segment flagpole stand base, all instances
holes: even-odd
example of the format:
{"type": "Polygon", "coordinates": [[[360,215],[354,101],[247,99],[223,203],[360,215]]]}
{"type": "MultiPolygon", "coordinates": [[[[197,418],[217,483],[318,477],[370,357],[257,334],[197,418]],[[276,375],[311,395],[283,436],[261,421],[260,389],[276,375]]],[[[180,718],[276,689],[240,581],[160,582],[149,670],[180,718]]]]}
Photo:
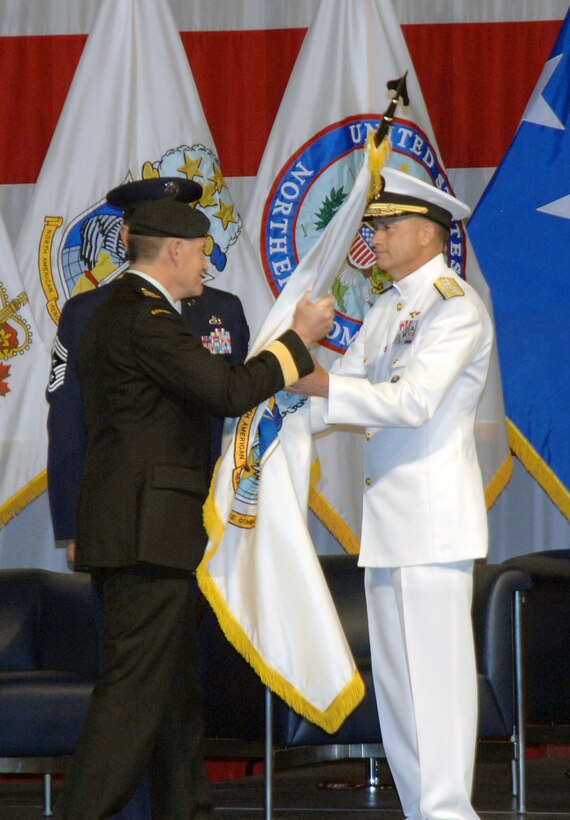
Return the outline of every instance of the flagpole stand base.
{"type": "Polygon", "coordinates": [[[318,783],[318,788],[332,790],[365,790],[372,793],[379,791],[393,790],[395,786],[391,778],[386,778],[382,779],[380,775],[380,758],[370,757],[365,762],[366,767],[364,776],[362,780],[333,780],[323,781],[318,783]]]}
{"type": "Polygon", "coordinates": [[[365,764],[365,772],[363,778],[353,779],[337,779],[318,782],[318,788],[334,790],[366,790],[371,793],[395,788],[390,775],[380,775],[380,764],[385,755],[382,743],[369,743],[367,744],[331,744],[284,748],[275,750],[275,765],[276,769],[288,768],[294,766],[320,764],[352,760],[362,760],[365,764]]]}

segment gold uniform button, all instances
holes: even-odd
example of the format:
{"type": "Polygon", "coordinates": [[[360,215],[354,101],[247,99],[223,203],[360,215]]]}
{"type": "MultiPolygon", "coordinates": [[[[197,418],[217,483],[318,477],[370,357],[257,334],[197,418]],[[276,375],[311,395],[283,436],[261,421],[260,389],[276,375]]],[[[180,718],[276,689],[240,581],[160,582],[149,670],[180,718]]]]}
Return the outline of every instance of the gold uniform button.
{"type": "Polygon", "coordinates": [[[396,306],[397,311],[401,311],[403,307],[403,303],[399,302],[396,306]]]}
{"type": "Polygon", "coordinates": [[[365,485],[367,486],[371,486],[372,484],[372,479],[369,477],[368,476],[365,480],[365,485]]]}
{"type": "Polygon", "coordinates": [[[390,379],[391,383],[395,383],[399,381],[400,380],[400,376],[399,375],[395,375],[390,379]]]}
{"type": "Polygon", "coordinates": [[[370,432],[366,432],[365,435],[365,439],[366,441],[370,441],[372,439],[372,435],[370,432]]]}

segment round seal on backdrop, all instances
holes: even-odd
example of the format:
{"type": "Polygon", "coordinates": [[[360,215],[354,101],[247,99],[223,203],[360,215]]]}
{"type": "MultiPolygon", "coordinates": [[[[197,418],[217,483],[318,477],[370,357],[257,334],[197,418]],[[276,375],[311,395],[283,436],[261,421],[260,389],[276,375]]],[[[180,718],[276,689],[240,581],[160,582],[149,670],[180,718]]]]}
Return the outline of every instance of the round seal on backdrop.
{"type": "MultiPolygon", "coordinates": [[[[266,201],[261,223],[261,259],[268,282],[275,295],[279,294],[298,264],[320,236],[347,198],[363,161],[363,148],[369,133],[378,129],[380,115],[360,115],[347,118],[324,129],[308,141],[286,162],[276,178],[266,201]]],[[[348,252],[347,257],[331,288],[335,302],[335,327],[323,345],[339,352],[344,352],[358,331],[367,312],[378,296],[391,285],[389,276],[376,265],[371,243],[373,230],[363,222],[348,252]]],[[[452,194],[451,186],[435,150],[422,130],[411,121],[396,118],[391,130],[392,152],[387,165],[409,173],[452,194]]],[[[461,276],[465,276],[465,234],[461,223],[453,223],[448,248],[449,265],[461,276]]]]}

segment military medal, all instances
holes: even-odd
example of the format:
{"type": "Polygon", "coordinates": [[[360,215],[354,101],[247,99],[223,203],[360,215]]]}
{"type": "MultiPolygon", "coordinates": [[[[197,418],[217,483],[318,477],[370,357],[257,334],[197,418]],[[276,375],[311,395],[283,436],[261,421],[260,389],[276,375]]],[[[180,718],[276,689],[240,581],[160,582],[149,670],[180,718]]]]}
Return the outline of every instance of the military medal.
{"type": "Polygon", "coordinates": [[[393,344],[408,344],[412,342],[415,336],[418,320],[412,319],[408,319],[400,322],[393,344]]]}
{"type": "Polygon", "coordinates": [[[230,354],[232,351],[231,334],[223,328],[218,328],[207,335],[201,336],[202,345],[213,354],[230,354]]]}

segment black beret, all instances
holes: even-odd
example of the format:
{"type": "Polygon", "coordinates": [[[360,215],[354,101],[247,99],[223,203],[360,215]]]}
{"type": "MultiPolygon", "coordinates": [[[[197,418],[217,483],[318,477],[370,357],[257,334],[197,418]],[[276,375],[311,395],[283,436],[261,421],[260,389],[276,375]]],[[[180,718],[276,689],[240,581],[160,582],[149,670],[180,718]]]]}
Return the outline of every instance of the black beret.
{"type": "Polygon", "coordinates": [[[210,224],[208,217],[201,211],[185,203],[169,199],[156,200],[144,202],[134,209],[129,219],[130,233],[143,236],[174,237],[189,239],[203,237],[207,235],[210,224]]]}
{"type": "Polygon", "coordinates": [[[156,178],[132,181],[119,186],[109,191],[106,197],[107,203],[114,207],[123,209],[125,216],[131,213],[134,208],[147,201],[167,199],[188,203],[199,200],[203,191],[202,186],[196,182],[180,177],[158,177],[156,178]]]}

